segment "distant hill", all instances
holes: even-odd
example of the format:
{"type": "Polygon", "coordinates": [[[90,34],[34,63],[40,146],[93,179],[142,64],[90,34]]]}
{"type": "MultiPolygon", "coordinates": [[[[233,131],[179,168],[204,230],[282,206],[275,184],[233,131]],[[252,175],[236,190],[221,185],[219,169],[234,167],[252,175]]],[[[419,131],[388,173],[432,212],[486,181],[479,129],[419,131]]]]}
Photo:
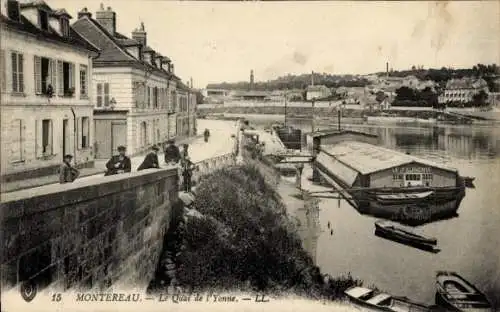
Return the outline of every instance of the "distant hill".
{"type": "MultiPolygon", "coordinates": [[[[450,68],[432,69],[423,69],[423,67],[418,68],[414,66],[410,70],[392,71],[389,72],[389,76],[396,77],[403,77],[412,75],[421,80],[431,80],[443,83],[452,78],[473,77],[481,77],[487,81],[490,91],[494,91],[498,92],[498,86],[495,86],[494,80],[500,77],[500,68],[495,64],[488,65],[478,64],[471,68],[457,69],[450,68]]],[[[311,83],[312,73],[296,75],[289,74],[266,82],[255,82],[253,90],[266,91],[292,89],[304,89],[311,83]]],[[[323,73],[314,73],[314,83],[318,85],[324,85],[330,88],[345,87],[363,87],[370,84],[368,80],[359,75],[335,75],[323,73]]],[[[239,90],[248,90],[251,84],[247,81],[231,83],[227,82],[207,84],[207,88],[214,89],[239,90]]],[[[374,74],[381,76],[386,75],[385,71],[374,74]]]]}
{"type": "MultiPolygon", "coordinates": [[[[265,82],[255,82],[253,90],[266,91],[292,89],[305,89],[311,82],[312,74],[303,74],[299,75],[290,75],[284,76],[265,82]]],[[[345,76],[316,73],[314,75],[314,84],[320,85],[324,85],[330,88],[334,88],[342,86],[351,87],[363,87],[369,84],[369,80],[351,75],[343,75],[345,76]]],[[[247,90],[250,86],[250,82],[238,82],[232,83],[224,82],[222,83],[212,83],[207,85],[207,88],[212,89],[241,90],[247,90]]]]}

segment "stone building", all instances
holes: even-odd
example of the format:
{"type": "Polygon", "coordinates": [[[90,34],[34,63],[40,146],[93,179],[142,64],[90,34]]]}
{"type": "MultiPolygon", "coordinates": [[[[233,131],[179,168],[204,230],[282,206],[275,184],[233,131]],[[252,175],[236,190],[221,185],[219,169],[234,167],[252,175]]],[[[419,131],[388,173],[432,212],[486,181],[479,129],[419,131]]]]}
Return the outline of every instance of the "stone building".
{"type": "Polygon", "coordinates": [[[483,79],[477,79],[466,77],[460,79],[452,79],[448,81],[444,90],[438,97],[438,101],[440,104],[451,103],[469,103],[473,101],[473,96],[478,93],[482,90],[487,93],[489,92],[487,82],[483,79]]]}
{"type": "Polygon", "coordinates": [[[178,106],[176,110],[176,132],[178,137],[186,137],[196,135],[196,120],[195,116],[196,104],[196,97],[189,86],[180,82],[177,85],[177,100],[178,106]]]}
{"type": "Polygon", "coordinates": [[[118,32],[116,28],[117,15],[109,6],[106,10],[102,4],[94,19],[85,7],[78,15],[78,20],[72,25],[77,32],[101,49],[100,55],[94,60],[93,85],[95,96],[95,103],[94,114],[96,138],[95,142],[96,158],[107,158],[116,152],[116,148],[120,145],[127,145],[127,152],[131,155],[135,155],[145,152],[151,145],[162,143],[169,138],[177,136],[176,116],[178,105],[177,84],[181,83],[174,71],[174,65],[169,58],[160,54],[148,45],[147,34],[143,23],[128,37],[118,32]]]}
{"type": "Polygon", "coordinates": [[[92,167],[95,159],[92,148],[93,136],[93,108],[92,103],[93,91],[89,83],[92,76],[92,57],[97,56],[99,49],[80,36],[69,24],[71,17],[64,9],[54,10],[43,1],[23,2],[8,0],[2,9],[0,46],[1,50],[1,167],[2,181],[5,182],[57,173],[58,168],[65,154],[72,154],[79,167],[92,167]]]}

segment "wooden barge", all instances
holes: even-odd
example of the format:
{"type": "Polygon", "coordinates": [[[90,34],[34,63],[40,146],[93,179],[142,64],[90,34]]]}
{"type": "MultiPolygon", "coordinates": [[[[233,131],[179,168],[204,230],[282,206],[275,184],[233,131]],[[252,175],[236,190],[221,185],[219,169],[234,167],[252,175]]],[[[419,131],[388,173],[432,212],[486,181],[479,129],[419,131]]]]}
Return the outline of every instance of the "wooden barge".
{"type": "Polygon", "coordinates": [[[424,223],[430,220],[455,215],[465,194],[465,188],[464,181],[456,169],[389,149],[381,147],[378,143],[377,136],[360,132],[350,131],[332,131],[309,135],[309,146],[312,142],[312,151],[315,158],[313,165],[313,181],[324,181],[343,190],[340,194],[346,194],[346,199],[361,212],[371,214],[379,217],[411,223],[424,223]]]}

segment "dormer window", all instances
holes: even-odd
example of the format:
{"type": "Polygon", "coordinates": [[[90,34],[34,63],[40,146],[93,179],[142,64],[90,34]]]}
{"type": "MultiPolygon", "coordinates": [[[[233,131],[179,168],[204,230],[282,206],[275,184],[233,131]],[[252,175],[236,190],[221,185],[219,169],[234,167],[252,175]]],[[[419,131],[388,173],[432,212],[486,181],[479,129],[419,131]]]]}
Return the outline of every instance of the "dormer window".
{"type": "Polygon", "coordinates": [[[61,18],[60,21],[61,28],[61,32],[64,37],[69,37],[70,32],[69,21],[69,20],[65,18],[61,18]]]}
{"type": "Polygon", "coordinates": [[[46,11],[40,10],[39,11],[39,20],[40,28],[43,30],[48,30],[49,23],[48,20],[48,14],[46,11]]]}

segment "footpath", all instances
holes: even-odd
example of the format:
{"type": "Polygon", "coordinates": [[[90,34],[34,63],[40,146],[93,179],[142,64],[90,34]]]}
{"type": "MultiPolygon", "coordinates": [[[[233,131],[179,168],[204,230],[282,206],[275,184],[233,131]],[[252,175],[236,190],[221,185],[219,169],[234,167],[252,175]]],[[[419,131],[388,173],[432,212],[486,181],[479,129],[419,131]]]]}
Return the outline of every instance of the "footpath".
{"type": "MultiPolygon", "coordinates": [[[[198,120],[198,128],[200,133],[206,128],[210,129],[211,136],[208,142],[204,142],[204,138],[200,135],[176,141],[177,146],[185,143],[189,143],[189,154],[193,162],[199,162],[211,158],[232,152],[234,144],[234,139],[230,136],[236,133],[236,123],[224,121],[212,120],[198,120]]],[[[57,174],[47,176],[4,183],[1,186],[1,193],[5,193],[33,188],[53,184],[58,184],[59,178],[57,174]]],[[[81,168],[79,180],[92,180],[101,178],[106,170],[105,165],[108,160],[95,160],[95,164],[94,168],[81,168]]],[[[144,159],[145,155],[131,157],[132,172],[135,172],[144,159]]],[[[161,151],[158,155],[161,168],[167,168],[172,165],[164,165],[164,155],[161,151]]]]}

